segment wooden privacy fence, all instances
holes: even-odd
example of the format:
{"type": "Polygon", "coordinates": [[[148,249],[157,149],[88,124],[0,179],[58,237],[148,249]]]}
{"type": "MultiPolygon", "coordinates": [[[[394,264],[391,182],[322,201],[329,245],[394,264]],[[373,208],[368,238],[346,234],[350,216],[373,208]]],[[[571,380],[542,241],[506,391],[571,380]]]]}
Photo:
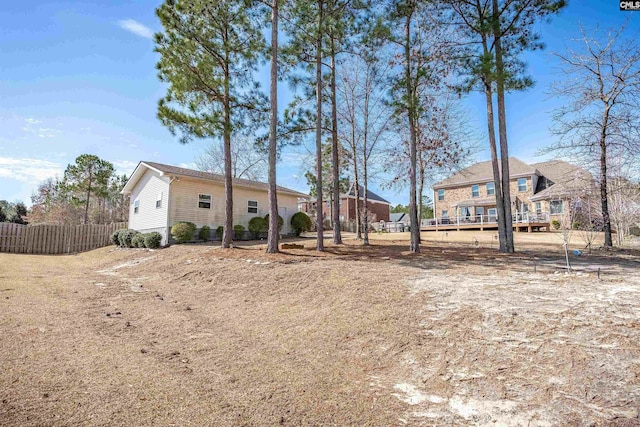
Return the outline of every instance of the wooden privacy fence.
{"type": "Polygon", "coordinates": [[[0,252],[38,254],[66,254],[86,251],[110,245],[109,237],[115,230],[126,228],[127,223],[98,224],[79,225],[75,226],[43,224],[24,225],[9,223],[0,223],[0,252]]]}

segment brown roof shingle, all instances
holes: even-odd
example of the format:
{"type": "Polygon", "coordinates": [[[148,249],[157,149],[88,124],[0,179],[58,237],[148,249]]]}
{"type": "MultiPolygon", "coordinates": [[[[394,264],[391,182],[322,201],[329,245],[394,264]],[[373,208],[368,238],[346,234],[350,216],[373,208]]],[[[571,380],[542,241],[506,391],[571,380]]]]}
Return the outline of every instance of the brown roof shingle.
{"type": "MultiPolygon", "coordinates": [[[[493,171],[491,161],[487,161],[477,163],[435,184],[433,187],[435,189],[460,185],[493,181],[493,171]]],[[[535,172],[535,168],[525,163],[514,157],[509,157],[509,171],[511,177],[526,175],[533,175],[535,172]]]]}
{"type": "MultiPolygon", "coordinates": [[[[142,161],[141,163],[145,164],[166,174],[170,174],[217,182],[224,184],[224,175],[178,167],[154,162],[142,161]]],[[[268,183],[238,178],[232,178],[233,185],[259,189],[268,191],[268,183]]],[[[277,186],[277,191],[292,194],[301,197],[307,197],[308,195],[297,191],[280,186],[277,186]]]]}

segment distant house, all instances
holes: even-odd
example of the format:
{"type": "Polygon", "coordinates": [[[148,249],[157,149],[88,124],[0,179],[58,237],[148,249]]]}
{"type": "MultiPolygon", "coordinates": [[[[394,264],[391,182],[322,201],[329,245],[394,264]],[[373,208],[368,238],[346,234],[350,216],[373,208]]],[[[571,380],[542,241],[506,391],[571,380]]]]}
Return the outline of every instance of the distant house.
{"type": "MultiPolygon", "coordinates": [[[[370,222],[384,221],[388,223],[390,216],[390,202],[369,190],[367,192],[367,204],[370,222]]],[[[345,222],[355,221],[356,215],[356,204],[355,187],[352,185],[347,193],[340,195],[340,221],[345,222]]],[[[307,213],[314,219],[317,211],[317,203],[315,198],[307,195],[305,200],[300,203],[300,210],[307,213]]],[[[323,214],[328,221],[331,213],[330,201],[327,196],[323,204],[323,214]]],[[[362,213],[364,201],[364,188],[360,185],[359,192],[359,205],[362,213]]]]}
{"type": "MultiPolygon", "coordinates": [[[[572,201],[580,194],[593,189],[593,177],[582,168],[560,160],[554,160],[529,165],[513,157],[509,159],[512,212],[515,222],[544,224],[554,220],[560,220],[570,213],[572,201]]],[[[440,224],[454,224],[495,223],[497,216],[495,190],[491,161],[486,161],[475,164],[441,181],[434,185],[434,213],[440,224]]]]}
{"type": "MultiPolygon", "coordinates": [[[[207,224],[212,231],[224,224],[225,210],[224,176],[215,174],[146,161],[142,161],[137,166],[122,190],[123,194],[130,196],[129,228],[143,232],[157,231],[163,235],[162,243],[167,244],[170,240],[170,229],[175,222],[187,221],[195,223],[198,229],[207,224]]],[[[249,220],[256,216],[265,216],[268,212],[268,184],[244,179],[233,179],[233,224],[248,227],[249,220]]],[[[282,233],[287,234],[291,233],[290,218],[297,211],[298,199],[307,195],[279,186],[277,190],[279,213],[283,218],[284,222],[282,233]]]]}
{"type": "Polygon", "coordinates": [[[398,223],[409,224],[410,222],[410,217],[408,213],[404,213],[400,212],[401,213],[391,213],[390,216],[390,222],[394,222],[398,223]]]}

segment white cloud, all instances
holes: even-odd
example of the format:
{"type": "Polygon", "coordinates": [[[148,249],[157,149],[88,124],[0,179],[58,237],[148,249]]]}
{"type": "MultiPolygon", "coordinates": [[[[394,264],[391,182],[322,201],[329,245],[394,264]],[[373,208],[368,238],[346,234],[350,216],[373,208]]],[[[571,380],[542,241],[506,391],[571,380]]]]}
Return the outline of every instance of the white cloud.
{"type": "Polygon", "coordinates": [[[20,158],[0,157],[0,177],[19,181],[29,183],[39,182],[51,177],[61,176],[64,171],[64,165],[46,160],[35,159],[31,158],[20,158]]]}
{"type": "Polygon", "coordinates": [[[192,162],[193,163],[184,163],[184,162],[178,164],[178,167],[189,169],[197,169],[197,168],[196,164],[192,162]]]}
{"type": "Polygon", "coordinates": [[[151,39],[153,38],[153,31],[148,27],[132,19],[122,20],[118,21],[118,25],[122,28],[134,34],[144,38],[151,39]]]}
{"type": "Polygon", "coordinates": [[[32,124],[42,123],[40,122],[42,121],[32,118],[29,118],[25,119],[25,122],[32,124]]]}
{"type": "Polygon", "coordinates": [[[111,163],[116,167],[116,171],[119,175],[124,174],[128,176],[130,175],[138,164],[138,162],[135,162],[127,160],[123,160],[119,161],[115,161],[111,163]]]}

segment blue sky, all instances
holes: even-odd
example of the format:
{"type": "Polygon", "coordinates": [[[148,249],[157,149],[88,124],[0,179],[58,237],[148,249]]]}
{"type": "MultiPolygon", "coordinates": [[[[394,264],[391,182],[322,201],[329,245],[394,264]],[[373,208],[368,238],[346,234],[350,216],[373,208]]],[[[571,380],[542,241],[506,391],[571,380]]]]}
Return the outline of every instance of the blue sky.
{"type": "MultiPolygon", "coordinates": [[[[66,166],[80,154],[91,153],[113,163],[120,172],[129,174],[140,159],[176,165],[190,166],[206,144],[205,140],[182,146],[156,119],[156,102],[165,92],[156,75],[157,56],[153,51],[152,33],[162,29],[154,11],[160,1],[112,1],[42,1],[4,2],[0,12],[0,199],[30,202],[30,195],[40,182],[48,177],[61,176],[66,166]]],[[[539,27],[547,50],[526,54],[530,72],[537,84],[529,91],[508,95],[507,113],[511,155],[530,162],[543,161],[545,157],[536,157],[536,151],[554,141],[549,131],[551,111],[563,101],[546,95],[550,82],[558,77],[551,51],[562,50],[569,40],[578,36],[579,21],[589,29],[596,25],[606,28],[619,25],[629,18],[629,30],[637,30],[640,23],[640,12],[619,12],[618,1],[572,1],[559,17],[539,27]]],[[[286,152],[279,167],[278,180],[281,185],[307,192],[300,159],[304,157],[304,149],[296,148],[286,152]]],[[[484,101],[477,95],[471,95],[464,102],[473,120],[471,124],[484,133],[484,101]]],[[[373,183],[373,190],[394,203],[407,203],[409,191],[379,190],[379,183],[373,183]]],[[[281,108],[288,97],[286,83],[282,83],[280,90],[281,108]]],[[[478,161],[489,159],[486,148],[476,156],[478,161]]],[[[266,84],[266,72],[260,79],[266,84]]]]}

